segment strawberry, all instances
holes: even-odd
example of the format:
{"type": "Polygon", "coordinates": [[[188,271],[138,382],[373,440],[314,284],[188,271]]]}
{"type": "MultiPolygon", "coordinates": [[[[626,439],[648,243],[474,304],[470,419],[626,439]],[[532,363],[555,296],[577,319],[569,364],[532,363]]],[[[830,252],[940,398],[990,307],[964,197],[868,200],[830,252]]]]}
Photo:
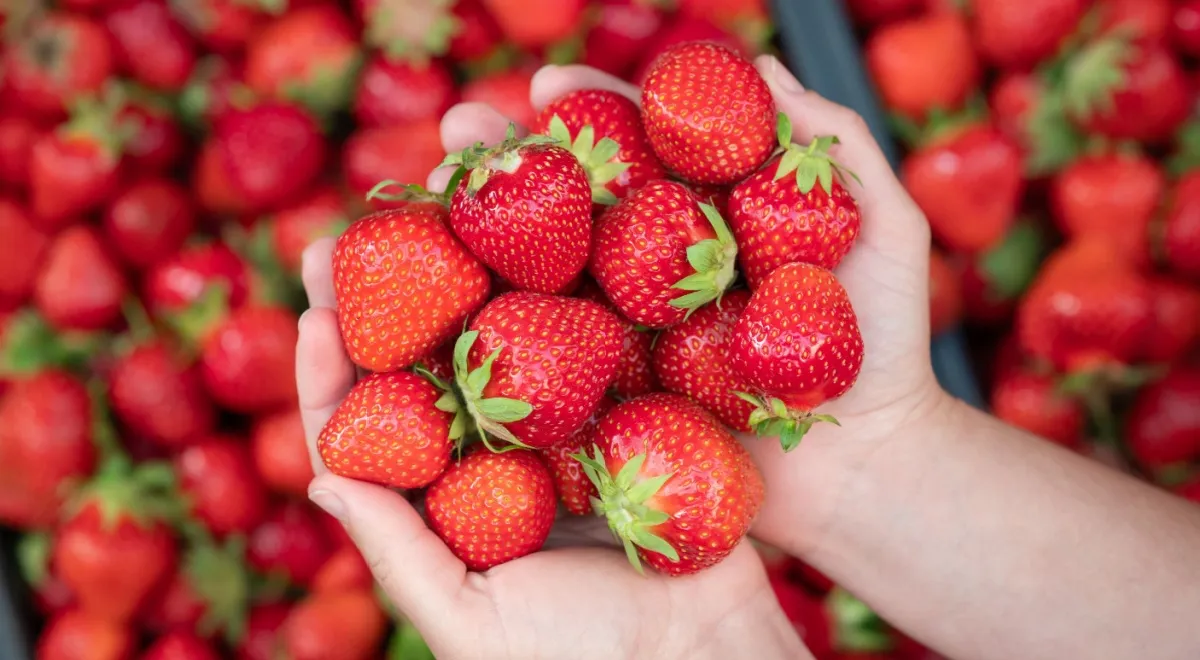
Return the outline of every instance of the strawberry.
{"type": "Polygon", "coordinates": [[[333,275],[338,304],[339,324],[349,357],[358,365],[374,371],[390,371],[404,368],[455,335],[467,318],[487,300],[490,284],[488,274],[444,225],[439,215],[417,211],[396,210],[373,213],[353,223],[337,242],[333,259],[333,275]],[[409,252],[400,260],[389,246],[407,246],[409,252]]]}
{"type": "Polygon", "coordinates": [[[1165,40],[1172,18],[1172,0],[1100,0],[1096,5],[1100,34],[1124,33],[1140,41],[1157,43],[1165,40]]]}
{"type": "Polygon", "coordinates": [[[152,339],[135,346],[117,357],[108,374],[109,394],[114,412],[126,427],[158,445],[173,449],[187,445],[211,431],[215,423],[215,409],[205,393],[196,367],[161,340],[152,339]]]}
{"type": "Polygon", "coordinates": [[[456,24],[454,33],[451,37],[448,46],[448,55],[453,61],[466,62],[482,59],[494,53],[501,44],[502,38],[499,27],[492,16],[483,5],[481,0],[458,0],[452,5],[453,19],[456,24]]]}
{"type": "Polygon", "coordinates": [[[671,577],[692,574],[719,563],[743,540],[765,496],[762,478],[745,449],[709,413],[687,398],[675,394],[655,393],[618,405],[600,421],[591,455],[576,455],[600,493],[594,504],[598,514],[606,517],[615,536],[623,542],[630,561],[640,570],[641,560],[671,577]]]}
{"type": "Polygon", "coordinates": [[[273,4],[267,0],[252,0],[245,2],[238,0],[172,0],[169,5],[179,21],[185,25],[206,50],[228,53],[242,50],[251,36],[260,30],[267,16],[263,11],[273,4]]]}
{"type": "Polygon", "coordinates": [[[281,98],[301,103],[318,117],[325,117],[348,107],[354,94],[362,58],[355,29],[348,18],[334,5],[320,4],[290,11],[269,24],[251,38],[246,50],[245,81],[250,90],[261,98],[281,98]]]}
{"type": "Polygon", "coordinates": [[[586,35],[582,63],[615,76],[626,78],[643,53],[663,28],[666,18],[663,11],[652,4],[643,3],[638,0],[604,0],[594,4],[595,18],[586,35]]]}
{"type": "Polygon", "coordinates": [[[112,39],[116,59],[123,69],[140,82],[150,87],[168,91],[180,91],[188,81],[198,57],[195,42],[184,26],[176,20],[166,2],[159,0],[130,0],[115,5],[104,17],[104,22],[112,39]]]}
{"type": "Polygon", "coordinates": [[[334,474],[402,489],[412,489],[426,487],[446,470],[455,440],[461,439],[465,430],[465,417],[457,415],[458,405],[453,394],[442,390],[421,376],[402,371],[369,375],[356,383],[321,431],[317,441],[317,448],[324,463],[334,474]]]}
{"type": "Polygon", "coordinates": [[[1017,314],[1017,331],[1023,351],[1032,357],[1046,361],[1062,372],[1088,371],[1107,366],[1128,364],[1134,359],[1153,326],[1152,302],[1147,284],[1108,241],[1081,238],[1062,248],[1049,258],[1020,304],[1017,314]]]}
{"type": "Polygon", "coordinates": [[[468,102],[486,103],[512,122],[522,126],[529,126],[536,120],[537,114],[530,102],[530,93],[533,69],[526,67],[486,74],[468,81],[462,88],[462,101],[468,102]]]}
{"type": "Polygon", "coordinates": [[[281,407],[295,404],[296,392],[294,364],[295,348],[298,337],[297,318],[294,312],[285,308],[265,305],[248,305],[232,312],[205,335],[201,342],[200,369],[205,387],[214,401],[229,410],[245,413],[267,412],[281,407]]]}
{"type": "Polygon", "coordinates": [[[173,476],[167,463],[144,463],[132,468],[124,457],[117,457],[105,464],[96,478],[87,485],[58,531],[53,551],[53,561],[64,582],[75,594],[81,609],[91,615],[117,623],[129,622],[148,601],[159,586],[169,580],[176,566],[177,546],[168,522],[176,515],[173,488],[173,476]]]}
{"type": "Polygon", "coordinates": [[[312,582],[311,588],[314,593],[329,593],[372,589],[375,583],[370,569],[359,550],[350,543],[337,548],[324,563],[312,582]]]}
{"type": "Polygon", "coordinates": [[[1167,264],[1174,273],[1195,281],[1200,281],[1200,171],[1183,176],[1177,183],[1170,198],[1160,232],[1160,243],[1158,248],[1167,264]]]}
{"type": "Polygon", "coordinates": [[[0,116],[0,184],[7,184],[15,188],[22,189],[29,184],[29,172],[33,146],[42,134],[42,129],[30,119],[14,115],[12,116],[0,116]]]}
{"type": "Polygon", "coordinates": [[[966,20],[953,12],[915,17],[886,25],[871,34],[865,47],[865,57],[868,69],[885,104],[892,111],[918,120],[933,110],[952,110],[961,106],[980,82],[980,68],[966,20]]]}
{"type": "Polygon", "coordinates": [[[1200,0],[1184,0],[1174,3],[1173,12],[1169,29],[1170,43],[1178,53],[1191,57],[1200,56],[1200,0]]]}
{"type": "Polygon", "coordinates": [[[200,147],[192,174],[192,185],[199,206],[212,215],[228,215],[239,216],[249,214],[252,210],[249,203],[243,194],[235,189],[229,175],[221,161],[219,146],[216,140],[211,138],[200,147]]]}
{"type": "Polygon", "coordinates": [[[136,647],[136,631],[126,624],[110,622],[90,615],[78,609],[74,609],[58,614],[49,621],[38,639],[36,652],[38,660],[76,660],[83,657],[92,660],[132,660],[136,647]]]}
{"type": "Polygon", "coordinates": [[[250,597],[250,576],[244,562],[244,539],[238,535],[219,545],[204,534],[191,534],[186,552],[182,556],[178,569],[161,587],[143,610],[142,624],[148,629],[159,633],[182,632],[199,632],[207,637],[222,631],[226,636],[237,635],[243,628],[250,597]]]}
{"type": "Polygon", "coordinates": [[[383,180],[394,180],[408,184],[423,184],[430,171],[437,167],[446,156],[440,138],[439,120],[432,118],[373,128],[361,128],[350,135],[343,148],[342,161],[343,172],[350,190],[357,196],[364,196],[383,180]]]}
{"type": "Polygon", "coordinates": [[[455,16],[458,3],[447,0],[418,1],[410,0],[356,0],[354,4],[365,28],[363,38],[366,44],[382,51],[389,60],[422,63],[434,56],[447,54],[452,37],[460,31],[462,26],[455,16]]]}
{"type": "Polygon", "coordinates": [[[153,176],[146,176],[138,179],[113,198],[105,210],[102,221],[107,242],[126,264],[138,270],[145,270],[175,254],[195,228],[197,212],[193,201],[185,188],[169,179],[153,176]]]}
{"type": "Polygon", "coordinates": [[[519,289],[545,293],[559,293],[583,271],[587,263],[591,244],[591,190],[585,170],[570,151],[547,143],[555,140],[547,136],[534,136],[518,140],[512,136],[513,130],[510,124],[509,137],[497,147],[487,148],[478,145],[447,157],[445,164],[460,166],[461,180],[451,196],[451,226],[462,241],[485,265],[519,289]]]}
{"type": "Polygon", "coordinates": [[[308,585],[332,552],[317,516],[322,515],[306,503],[298,500],[285,500],[276,505],[269,511],[266,519],[247,536],[247,558],[252,568],[269,575],[278,575],[299,586],[308,585]]]}
{"type": "Polygon", "coordinates": [[[1200,291],[1195,286],[1162,276],[1149,278],[1149,283],[1154,321],[1149,337],[1143,345],[1141,359],[1150,362],[1171,364],[1183,359],[1200,338],[1200,291]]]}
{"type": "Polygon", "coordinates": [[[1126,139],[1147,142],[1162,142],[1168,140],[1189,116],[1191,95],[1185,72],[1171,53],[1161,46],[1147,43],[1131,44],[1126,35],[1122,34],[1094,42],[1074,56],[1067,65],[1064,85],[1068,112],[1087,130],[1115,139],[1126,139]]]}
{"type": "Polygon", "coordinates": [[[113,74],[115,66],[111,43],[103,27],[96,22],[80,15],[62,12],[49,12],[33,23],[28,34],[8,48],[5,58],[6,82],[21,105],[31,112],[52,117],[61,117],[72,103],[83,97],[97,94],[113,74]]]}
{"type": "Polygon", "coordinates": [[[187,149],[186,137],[174,114],[174,107],[160,99],[136,95],[130,97],[118,113],[118,120],[123,128],[128,130],[123,147],[124,163],[134,170],[144,173],[155,174],[170,169],[179,163],[187,149]]]}
{"type": "Polygon", "coordinates": [[[582,465],[573,455],[582,452],[586,453],[597,442],[596,431],[599,422],[611,409],[617,405],[617,401],[606,395],[593,415],[586,421],[582,427],[563,442],[551,447],[541,450],[540,454],[549,469],[554,481],[555,490],[567,511],[574,515],[587,515],[593,513],[591,498],[597,496],[596,488],[584,472],[582,465]]]}
{"type": "Polygon", "coordinates": [[[555,100],[543,109],[531,127],[533,132],[549,135],[558,139],[559,145],[572,150],[586,169],[592,186],[594,200],[614,203],[651,180],[664,178],[665,173],[646,137],[637,105],[622,95],[608,90],[577,90],[555,100]]]}
{"type": "Polygon", "coordinates": [[[210,435],[183,449],[173,460],[179,477],[181,493],[188,499],[190,514],[216,536],[221,537],[236,533],[247,533],[256,527],[266,517],[268,493],[253,467],[249,450],[243,441],[231,437],[210,435]]]}
{"type": "Polygon", "coordinates": [[[260,477],[266,486],[276,492],[300,497],[306,495],[308,485],[314,477],[299,411],[287,409],[259,418],[255,422],[251,435],[251,448],[255,466],[260,477]]]}
{"type": "Polygon", "coordinates": [[[1186,500],[1200,505],[1200,478],[1193,478],[1192,480],[1176,488],[1175,493],[1186,500]]]}
{"type": "Polygon", "coordinates": [[[91,403],[85,387],[72,376],[60,371],[44,371],[24,379],[16,380],[0,399],[0,520],[7,526],[26,528],[47,526],[57,520],[59,507],[74,482],[91,474],[96,462],[96,449],[92,439],[93,420],[91,403]]]}
{"type": "Polygon", "coordinates": [[[318,238],[339,236],[348,222],[346,210],[342,195],[338,190],[332,187],[323,186],[317,188],[294,203],[280,209],[267,219],[267,225],[270,236],[270,256],[278,261],[280,266],[290,273],[299,273],[304,249],[318,238]]]}
{"type": "Polygon", "coordinates": [[[55,230],[77,220],[79,215],[93,211],[109,200],[116,192],[119,182],[123,133],[115,126],[114,109],[89,102],[80,102],[70,121],[42,136],[32,147],[30,167],[30,194],[32,210],[46,230],[55,230]]]}
{"type": "Polygon", "coordinates": [[[1033,222],[1019,221],[1008,232],[1001,242],[981,254],[969,257],[959,265],[961,301],[964,314],[970,321],[986,325],[1003,321],[1011,316],[1018,299],[1027,289],[1037,274],[1041,261],[1045,239],[1040,229],[1033,222]]]}
{"type": "Polygon", "coordinates": [[[1197,401],[1200,396],[1200,372],[1193,368],[1181,367],[1174,370],[1161,380],[1146,387],[1139,392],[1128,415],[1125,431],[1125,440],[1132,455],[1145,467],[1158,469],[1200,458],[1200,421],[1195,414],[1197,401]]]}
{"type": "Polygon", "coordinates": [[[160,637],[143,652],[140,660],[219,660],[221,656],[213,645],[195,634],[188,632],[173,632],[160,637]]]}
{"type": "Polygon", "coordinates": [[[1082,447],[1085,419],[1084,408],[1078,401],[1066,395],[1052,377],[1027,369],[1021,369],[1000,376],[994,384],[991,396],[991,406],[994,414],[1003,421],[1055,443],[1070,448],[1082,447]]]}
{"type": "MultiPolygon", "coordinates": [[[[822,654],[817,657],[826,657],[835,648],[835,624],[825,607],[823,601],[808,594],[800,586],[778,579],[770,580],[770,585],[785,616],[807,648],[814,654],[822,654]]],[[[839,660],[846,660],[845,655],[838,655],[839,660]]]]}
{"type": "Polygon", "coordinates": [[[654,371],[665,390],[687,396],[703,406],[725,425],[732,429],[745,432],[751,430],[748,421],[755,406],[737,396],[736,392],[749,390],[744,381],[735,375],[729,362],[729,348],[736,323],[752,297],[748,291],[731,291],[719,304],[706,305],[695,312],[689,319],[662,332],[654,344],[654,371]]]}
{"type": "Polygon", "coordinates": [[[291,606],[285,602],[265,602],[252,607],[248,614],[245,633],[236,645],[236,657],[240,660],[275,660],[279,652],[279,632],[290,614],[291,606]]]}
{"type": "Polygon", "coordinates": [[[326,155],[326,145],[314,119],[301,108],[278,102],[264,102],[248,109],[233,109],[222,115],[214,127],[219,159],[234,190],[243,195],[251,208],[264,209],[275,207],[293,199],[313,182],[323,166],[326,155]]]}
{"type": "Polygon", "coordinates": [[[90,226],[74,226],[57,235],[46,254],[34,288],[34,301],[40,311],[52,325],[60,329],[97,330],[111,326],[120,316],[122,301],[127,292],[127,283],[115,260],[90,226]]]}
{"type": "Polygon", "coordinates": [[[370,588],[339,592],[309,594],[293,608],[280,630],[281,645],[286,657],[295,660],[321,660],[334,657],[346,660],[367,660],[378,656],[378,649],[387,631],[388,620],[370,588]]]}
{"type": "Polygon", "coordinates": [[[730,48],[710,42],[692,42],[673,47],[662,55],[652,67],[643,86],[641,104],[646,131],[653,148],[666,167],[690,182],[724,184],[741,180],[759,168],[770,155],[774,146],[775,105],[768,86],[751,63],[730,48]]]}
{"type": "Polygon", "coordinates": [[[815,421],[834,421],[831,417],[812,413],[813,408],[839,397],[851,388],[857,379],[863,361],[863,343],[854,310],[845,290],[829,270],[806,264],[786,264],[770,275],[755,292],[734,328],[728,357],[734,375],[765,396],[759,397],[743,391],[739,396],[759,406],[748,421],[762,435],[779,435],[785,452],[794,448],[815,421]]]}
{"type": "Polygon", "coordinates": [[[495,453],[485,450],[475,450],[449,466],[445,473],[428,488],[425,500],[425,512],[430,526],[470,571],[483,571],[539,550],[547,539],[555,517],[556,501],[553,479],[548,469],[536,453],[525,451],[495,453]]]}
{"type": "Polygon", "coordinates": [[[617,315],[623,326],[622,346],[618,361],[617,375],[610,393],[623,400],[660,390],[658,379],[653,371],[652,358],[652,350],[656,337],[655,333],[637,325],[622,317],[600,288],[592,280],[586,280],[575,294],[576,296],[602,305],[617,315]]]}
{"type": "Polygon", "coordinates": [[[33,291],[43,259],[51,243],[51,238],[37,228],[25,210],[13,200],[0,197],[0,235],[4,236],[3,255],[0,259],[0,309],[12,309],[24,302],[33,291]]]}
{"type": "Polygon", "coordinates": [[[360,125],[367,127],[388,126],[403,122],[431,119],[438,120],[457,101],[457,91],[447,65],[437,59],[420,65],[392,61],[377,55],[368,60],[363,70],[353,106],[353,115],[360,125]]]}
{"type": "Polygon", "coordinates": [[[179,98],[178,109],[183,121],[191,126],[206,129],[235,104],[235,99],[240,105],[250,94],[244,83],[244,65],[240,58],[210,53],[199,59],[185,88],[179,98]]]}
{"type": "Polygon", "coordinates": [[[601,215],[594,228],[594,244],[589,270],[607,296],[627,319],[652,328],[664,328],[681,321],[693,310],[720,297],[736,277],[737,246],[725,222],[713,207],[699,202],[684,185],[660,179],[647,184],[601,215]]]}
{"type": "Polygon", "coordinates": [[[483,4],[494,18],[504,35],[519,47],[527,49],[538,49],[566,40],[584,20],[583,16],[586,0],[483,0],[483,4]]]}
{"type": "Polygon", "coordinates": [[[1113,241],[1114,245],[1127,252],[1134,263],[1149,264],[1149,227],[1166,187],[1165,177],[1155,161],[1140,155],[1111,153],[1081,158],[1056,175],[1051,183],[1051,201],[1057,223],[1067,237],[1094,234],[1113,241]]]}
{"type": "Polygon", "coordinates": [[[903,18],[908,15],[917,13],[925,5],[925,0],[846,0],[847,7],[852,17],[857,24],[865,26],[884,25],[903,18]]]}
{"type": "Polygon", "coordinates": [[[782,113],[779,119],[779,138],[783,151],[732,189],[728,203],[728,218],[738,247],[740,264],[750,287],[754,289],[778,267],[790,262],[804,262],[831,269],[838,265],[853,246],[861,227],[861,216],[857,205],[838,178],[845,175],[829,154],[829,149],[838,142],[835,136],[820,137],[804,147],[792,144],[792,126],[782,113]]]}
{"type": "Polygon", "coordinates": [[[1002,238],[1015,219],[1023,188],[1021,156],[1019,148],[995,128],[984,124],[971,126],[941,135],[910,154],[902,164],[901,177],[911,196],[925,214],[935,237],[953,251],[978,252],[993,246],[1002,238]]]}
{"type": "Polygon", "coordinates": [[[684,15],[706,20],[725,29],[743,34],[766,33],[763,38],[768,38],[770,30],[769,19],[765,0],[679,0],[679,11],[684,15]]]}
{"type": "Polygon", "coordinates": [[[206,294],[219,286],[222,300],[232,308],[238,308],[244,304],[248,296],[250,272],[249,265],[223,242],[213,241],[186,246],[176,254],[158,262],[148,270],[144,278],[144,300],[150,311],[156,315],[181,312],[191,306],[202,303],[206,294]]]}
{"type": "Polygon", "coordinates": [[[1086,7],[1084,0],[977,0],[971,4],[975,43],[982,57],[995,66],[1006,69],[1027,69],[1055,54],[1064,41],[1072,34],[1083,16],[1086,7]]]}
{"type": "Polygon", "coordinates": [[[929,266],[930,281],[929,286],[931,318],[931,335],[936,336],[958,325],[963,315],[963,307],[960,277],[943,253],[936,248],[931,251],[929,266]]]}
{"type": "Polygon", "coordinates": [[[490,435],[510,443],[540,448],[550,447],[569,438],[593,414],[608,387],[614,382],[621,343],[621,324],[615,315],[591,301],[525,292],[504,294],[485,305],[455,345],[454,358],[456,377],[468,411],[475,420],[486,441],[490,435]]]}
{"type": "MultiPolygon", "coordinates": [[[[684,44],[703,41],[715,43],[745,55],[749,55],[750,48],[739,38],[703,19],[677,13],[668,17],[668,22],[659,30],[639,50],[637,64],[630,80],[638,84],[644,84],[650,71],[662,55],[673,48],[684,44]]],[[[632,0],[636,4],[641,0],[632,0]]]]}

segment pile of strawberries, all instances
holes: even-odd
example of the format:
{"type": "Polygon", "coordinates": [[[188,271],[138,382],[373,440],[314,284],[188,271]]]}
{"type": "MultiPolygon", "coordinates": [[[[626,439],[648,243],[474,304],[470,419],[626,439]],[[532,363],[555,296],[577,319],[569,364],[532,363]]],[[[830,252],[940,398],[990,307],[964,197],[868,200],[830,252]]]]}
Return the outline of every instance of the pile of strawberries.
{"type": "Polygon", "coordinates": [[[967,14],[945,2],[917,0],[854,0],[848,4],[864,33],[865,62],[908,150],[901,168],[903,181],[928,218],[940,248],[931,263],[934,325],[944,329],[965,320],[997,416],[1063,445],[1093,454],[1200,502],[1200,370],[1196,363],[1200,322],[1200,127],[1195,118],[1200,50],[1200,3],[1190,0],[975,0],[967,14]]]}

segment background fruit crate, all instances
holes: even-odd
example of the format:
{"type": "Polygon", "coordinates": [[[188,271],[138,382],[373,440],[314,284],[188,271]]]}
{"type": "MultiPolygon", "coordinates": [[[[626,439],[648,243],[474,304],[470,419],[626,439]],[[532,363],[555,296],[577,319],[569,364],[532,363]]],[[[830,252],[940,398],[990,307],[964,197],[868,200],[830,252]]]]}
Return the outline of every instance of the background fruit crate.
{"type": "MultiPolygon", "coordinates": [[[[775,25],[787,63],[806,87],[833,101],[853,109],[863,117],[894,169],[900,162],[900,148],[889,132],[886,116],[864,67],[860,47],[842,0],[773,0],[773,14],[775,25]]],[[[969,359],[963,334],[958,329],[935,337],[932,346],[933,367],[942,386],[953,395],[977,407],[983,407],[983,399],[969,359]]]]}
{"type": "Polygon", "coordinates": [[[26,606],[28,594],[23,590],[12,551],[15,539],[13,534],[0,530],[0,660],[25,660],[33,657],[29,643],[29,632],[31,624],[26,606]]]}

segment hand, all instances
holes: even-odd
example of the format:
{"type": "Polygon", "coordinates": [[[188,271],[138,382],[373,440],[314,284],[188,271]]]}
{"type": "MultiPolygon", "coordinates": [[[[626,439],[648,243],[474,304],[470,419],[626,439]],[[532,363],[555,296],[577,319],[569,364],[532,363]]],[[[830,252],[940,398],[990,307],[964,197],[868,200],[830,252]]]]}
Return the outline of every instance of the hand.
{"type": "MultiPolygon", "coordinates": [[[[628,564],[623,552],[610,545],[611,538],[602,520],[575,518],[559,521],[545,550],[479,573],[471,573],[427,526],[404,495],[383,487],[339,477],[326,471],[314,447],[318,433],[356,380],[356,370],[346,354],[337,325],[331,270],[332,241],[323,239],[305,250],[303,276],[311,307],[301,318],[297,358],[298,389],[307,440],[316,476],[309,489],[311,499],[342,522],[364,556],[381,587],[419,631],[439,658],[514,658],[709,657],[811,658],[780,610],[759,558],[749,543],[742,543],[723,563],[689,578],[668,578],[655,574],[639,575],[628,564]]],[[[443,142],[447,151],[457,151],[477,141],[494,142],[502,138],[508,122],[488,107],[468,103],[451,109],[442,125],[443,142]]],[[[547,67],[534,79],[533,100],[537,107],[572,89],[616,85],[628,94],[634,89],[588,69],[547,67]]],[[[444,187],[449,174],[436,172],[430,184],[444,187]]]]}

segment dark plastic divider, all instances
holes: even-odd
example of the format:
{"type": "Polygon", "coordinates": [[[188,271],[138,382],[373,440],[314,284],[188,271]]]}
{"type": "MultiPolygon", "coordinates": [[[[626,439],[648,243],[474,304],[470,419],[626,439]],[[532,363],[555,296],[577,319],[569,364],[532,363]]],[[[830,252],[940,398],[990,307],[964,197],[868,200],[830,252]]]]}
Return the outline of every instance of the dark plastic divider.
{"type": "MultiPolygon", "coordinates": [[[[805,86],[833,101],[853,109],[863,117],[893,168],[900,164],[900,149],[890,134],[885,114],[862,62],[860,47],[842,0],[773,0],[776,27],[789,66],[805,86]]],[[[984,407],[978,384],[970,364],[963,335],[956,330],[935,338],[932,345],[933,367],[942,386],[950,393],[977,407],[984,407]]]]}
{"type": "Polygon", "coordinates": [[[33,657],[28,634],[28,618],[22,608],[25,600],[22,596],[19,574],[16,568],[12,551],[15,539],[12,534],[0,531],[0,660],[26,660],[33,657]]]}

